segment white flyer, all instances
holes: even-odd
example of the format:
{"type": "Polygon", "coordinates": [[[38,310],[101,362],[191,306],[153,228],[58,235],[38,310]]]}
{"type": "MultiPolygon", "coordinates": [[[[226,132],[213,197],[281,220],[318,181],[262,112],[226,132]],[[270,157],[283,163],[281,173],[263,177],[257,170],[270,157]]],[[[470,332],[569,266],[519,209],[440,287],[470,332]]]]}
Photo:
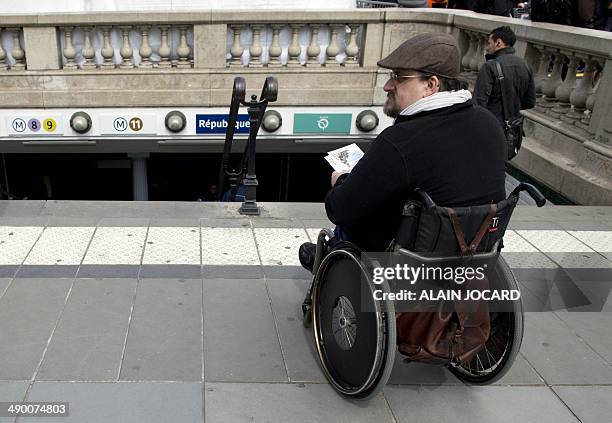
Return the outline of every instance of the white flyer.
{"type": "Polygon", "coordinates": [[[361,158],[363,157],[364,153],[354,142],[352,144],[330,151],[325,158],[335,171],[340,172],[350,172],[361,158]]]}

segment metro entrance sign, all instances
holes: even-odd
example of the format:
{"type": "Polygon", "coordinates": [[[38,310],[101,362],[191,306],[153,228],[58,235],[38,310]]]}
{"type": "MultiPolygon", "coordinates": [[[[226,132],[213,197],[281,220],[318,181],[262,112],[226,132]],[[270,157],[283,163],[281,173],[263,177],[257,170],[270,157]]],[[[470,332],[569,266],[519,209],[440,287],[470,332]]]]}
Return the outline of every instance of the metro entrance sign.
{"type": "Polygon", "coordinates": [[[100,115],[100,131],[102,135],[157,135],[157,116],[153,114],[113,115],[100,115]]]}
{"type": "MultiPolygon", "coordinates": [[[[225,134],[228,126],[228,114],[196,114],[196,134],[225,134]]],[[[248,134],[250,130],[249,114],[237,114],[235,133],[240,134],[248,134]]]]}
{"type": "Polygon", "coordinates": [[[50,116],[8,116],[6,120],[6,126],[8,135],[13,136],[28,136],[37,135],[41,136],[58,135],[62,135],[63,133],[62,117],[58,115],[54,115],[50,116]]]}
{"type": "Polygon", "coordinates": [[[348,113],[313,114],[308,113],[296,113],[294,116],[294,121],[293,132],[296,133],[333,134],[349,134],[350,132],[352,120],[352,114],[348,113]]]}

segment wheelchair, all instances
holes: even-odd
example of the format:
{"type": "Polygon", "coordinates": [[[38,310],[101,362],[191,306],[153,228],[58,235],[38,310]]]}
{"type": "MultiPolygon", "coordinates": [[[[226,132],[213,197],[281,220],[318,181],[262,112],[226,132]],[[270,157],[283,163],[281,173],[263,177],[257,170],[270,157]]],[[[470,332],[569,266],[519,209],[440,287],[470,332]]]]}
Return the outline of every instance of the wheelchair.
{"type": "MultiPolygon", "coordinates": [[[[373,300],[374,287],[384,293],[390,292],[389,283],[385,282],[372,284],[372,268],[381,264],[367,257],[355,244],[344,241],[330,243],[334,235],[330,229],[323,229],[318,235],[312,282],[302,306],[305,327],[311,327],[318,360],[324,374],[333,388],[342,395],[357,399],[370,399],[384,388],[393,368],[397,346],[395,302],[388,300],[373,300]]],[[[501,225],[493,236],[486,235],[478,250],[474,245],[456,245],[462,243],[444,241],[444,231],[453,231],[454,222],[444,222],[446,209],[437,206],[424,191],[414,191],[418,200],[405,203],[403,216],[410,216],[408,225],[401,224],[395,241],[387,251],[422,262],[432,261],[466,248],[470,259],[496,257],[493,275],[504,289],[519,290],[518,284],[511,270],[499,253],[503,245],[502,237],[521,192],[526,190],[540,208],[546,201],[537,188],[522,182],[506,199],[496,205],[477,206],[465,209],[461,220],[468,227],[466,234],[480,231],[468,229],[486,226],[473,210],[491,210],[487,227],[493,215],[501,225]],[[419,213],[412,213],[416,204],[419,213]],[[434,252],[433,256],[423,251],[434,252]]],[[[502,312],[489,310],[490,332],[485,344],[472,358],[463,362],[448,361],[444,364],[452,374],[464,383],[483,385],[492,383],[503,377],[512,365],[519,351],[523,335],[523,311],[520,299],[513,302],[502,312]]],[[[463,213],[457,207],[458,215],[463,213]]]]}

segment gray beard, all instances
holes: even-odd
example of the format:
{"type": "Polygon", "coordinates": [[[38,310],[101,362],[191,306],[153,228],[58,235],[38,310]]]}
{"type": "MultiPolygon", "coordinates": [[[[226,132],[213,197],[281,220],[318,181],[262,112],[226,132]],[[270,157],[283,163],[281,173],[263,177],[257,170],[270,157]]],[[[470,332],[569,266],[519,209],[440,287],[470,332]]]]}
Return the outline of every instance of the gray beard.
{"type": "MultiPolygon", "coordinates": [[[[383,113],[384,113],[388,116],[394,119],[399,115],[400,111],[401,110],[398,110],[397,106],[394,100],[392,100],[390,106],[388,106],[389,102],[387,99],[383,108],[383,113]]],[[[390,98],[388,95],[388,99],[390,98]]]]}

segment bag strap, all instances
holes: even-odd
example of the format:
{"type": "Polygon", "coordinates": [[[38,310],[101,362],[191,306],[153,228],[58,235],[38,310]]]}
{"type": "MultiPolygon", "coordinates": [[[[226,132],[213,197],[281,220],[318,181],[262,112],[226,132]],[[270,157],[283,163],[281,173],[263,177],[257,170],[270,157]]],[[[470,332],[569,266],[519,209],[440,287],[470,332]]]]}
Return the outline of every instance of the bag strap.
{"type": "Polygon", "coordinates": [[[496,74],[497,80],[499,81],[502,100],[502,108],[506,127],[508,129],[511,118],[509,115],[510,111],[508,101],[510,94],[508,91],[507,81],[504,76],[502,70],[500,63],[496,60],[492,59],[495,65],[494,69],[496,74]]]}
{"type": "Polygon", "coordinates": [[[462,254],[466,254],[469,250],[469,249],[465,241],[465,237],[462,229],[461,228],[457,218],[455,212],[452,208],[446,208],[447,213],[452,225],[456,239],[459,245],[462,254]]]}
{"type": "Polygon", "coordinates": [[[491,204],[490,207],[489,213],[488,213],[475,237],[472,241],[470,245],[470,250],[474,253],[482,240],[491,222],[497,211],[497,207],[496,204],[491,204]]]}
{"type": "Polygon", "coordinates": [[[491,204],[489,211],[482,223],[478,231],[468,247],[466,242],[464,233],[457,218],[455,211],[451,208],[446,208],[447,213],[452,225],[454,233],[462,254],[470,253],[474,254],[483,238],[493,218],[497,212],[497,208],[496,204],[491,204]]]}

